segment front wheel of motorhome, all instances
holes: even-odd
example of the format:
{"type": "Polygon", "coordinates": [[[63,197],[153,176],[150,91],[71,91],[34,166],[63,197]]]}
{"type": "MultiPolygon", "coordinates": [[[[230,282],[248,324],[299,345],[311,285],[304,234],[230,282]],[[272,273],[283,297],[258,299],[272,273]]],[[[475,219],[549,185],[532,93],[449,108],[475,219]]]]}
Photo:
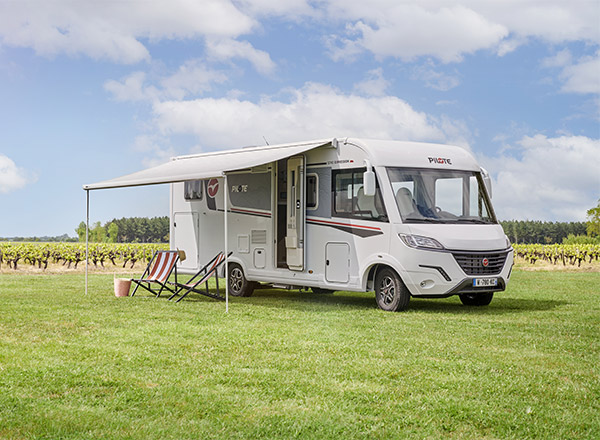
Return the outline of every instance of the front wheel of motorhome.
{"type": "Polygon", "coordinates": [[[396,272],[389,268],[384,268],[379,271],[376,276],[375,283],[376,302],[380,309],[387,311],[401,311],[407,308],[410,298],[410,293],[396,272]]]}
{"type": "Polygon", "coordinates": [[[238,264],[232,262],[229,266],[229,291],[232,296],[244,297],[248,297],[252,295],[255,285],[254,283],[247,280],[244,275],[242,267],[238,264]]]}
{"type": "Polygon", "coordinates": [[[464,305],[471,306],[486,306],[490,304],[493,298],[493,292],[484,292],[482,293],[470,293],[460,294],[459,297],[461,301],[464,305]]]}

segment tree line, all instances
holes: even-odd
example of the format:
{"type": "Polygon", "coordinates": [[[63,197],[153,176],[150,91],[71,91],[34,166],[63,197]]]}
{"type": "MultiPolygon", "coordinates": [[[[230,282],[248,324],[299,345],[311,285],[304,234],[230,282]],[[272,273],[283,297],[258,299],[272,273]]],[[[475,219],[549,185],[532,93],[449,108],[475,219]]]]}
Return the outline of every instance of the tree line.
{"type": "MultiPolygon", "coordinates": [[[[89,235],[89,241],[99,243],[169,243],[169,218],[165,216],[149,218],[138,217],[115,219],[109,221],[103,224],[96,222],[90,226],[89,235]]],[[[80,242],[85,242],[86,236],[86,226],[85,222],[81,222],[76,230],[75,229],[80,242]]]]}
{"type": "Polygon", "coordinates": [[[587,222],[556,222],[534,221],[521,221],[513,220],[500,222],[511,243],[532,244],[570,244],[574,245],[578,244],[582,245],[587,244],[600,244],[600,198],[596,206],[591,208],[587,212],[587,222]]]}
{"type": "Polygon", "coordinates": [[[579,236],[586,235],[587,222],[562,222],[509,220],[500,222],[506,234],[512,243],[531,244],[548,244],[561,243],[570,236],[579,236]]]}

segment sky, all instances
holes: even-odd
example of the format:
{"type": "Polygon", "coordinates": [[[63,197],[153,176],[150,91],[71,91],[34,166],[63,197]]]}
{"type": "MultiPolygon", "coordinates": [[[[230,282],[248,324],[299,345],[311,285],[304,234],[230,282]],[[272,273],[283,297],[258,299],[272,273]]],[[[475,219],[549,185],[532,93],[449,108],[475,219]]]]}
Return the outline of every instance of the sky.
{"type": "MultiPolygon", "coordinates": [[[[596,0],[462,0],[399,1],[395,0],[95,0],[0,0],[0,237],[75,235],[75,228],[87,216],[84,186],[163,163],[173,156],[249,146],[338,137],[355,137],[448,143],[468,149],[493,178],[493,205],[501,220],[586,221],[586,211],[597,204],[600,194],[600,2],[596,0]]],[[[92,191],[90,221],[103,223],[113,218],[169,215],[169,190],[164,186],[92,191]]]]}

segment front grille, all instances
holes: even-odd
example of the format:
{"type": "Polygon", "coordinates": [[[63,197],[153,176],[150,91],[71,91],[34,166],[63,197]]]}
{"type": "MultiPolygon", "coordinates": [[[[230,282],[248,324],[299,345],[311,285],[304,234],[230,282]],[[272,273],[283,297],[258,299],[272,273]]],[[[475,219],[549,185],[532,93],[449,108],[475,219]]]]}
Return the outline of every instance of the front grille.
{"type": "Polygon", "coordinates": [[[467,275],[496,275],[500,273],[504,266],[508,252],[489,253],[461,253],[453,252],[453,255],[459,265],[467,275]],[[484,265],[484,260],[487,260],[487,266],[484,265]]]}

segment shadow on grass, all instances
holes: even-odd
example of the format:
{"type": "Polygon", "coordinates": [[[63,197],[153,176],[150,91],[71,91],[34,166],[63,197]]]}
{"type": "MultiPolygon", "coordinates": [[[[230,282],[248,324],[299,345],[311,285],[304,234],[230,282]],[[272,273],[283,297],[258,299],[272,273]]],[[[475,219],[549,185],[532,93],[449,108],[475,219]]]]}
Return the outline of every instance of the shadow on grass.
{"type": "MultiPolygon", "coordinates": [[[[246,304],[256,306],[274,308],[291,308],[297,310],[307,310],[313,307],[319,307],[320,312],[337,311],[341,308],[372,310],[378,310],[373,292],[343,292],[339,291],[332,294],[316,294],[311,292],[289,291],[277,289],[262,288],[255,290],[252,296],[247,298],[230,297],[230,302],[234,304],[246,304]]],[[[488,314],[492,315],[536,311],[548,311],[569,303],[565,301],[542,299],[531,299],[504,297],[499,293],[494,298],[489,306],[478,307],[474,306],[464,306],[457,296],[439,299],[427,299],[411,298],[407,312],[416,311],[432,313],[459,314],[488,314]]],[[[213,302],[216,300],[197,294],[190,294],[182,301],[199,302],[213,302]]]]}

